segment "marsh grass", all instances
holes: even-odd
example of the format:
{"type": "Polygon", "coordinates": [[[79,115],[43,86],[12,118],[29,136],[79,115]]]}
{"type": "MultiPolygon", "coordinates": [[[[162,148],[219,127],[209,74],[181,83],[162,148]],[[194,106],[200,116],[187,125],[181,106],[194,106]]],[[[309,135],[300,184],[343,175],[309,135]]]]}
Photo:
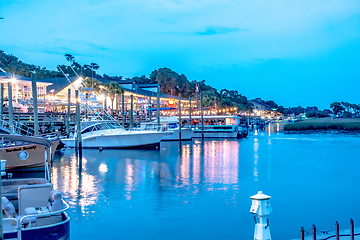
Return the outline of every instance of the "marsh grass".
{"type": "Polygon", "coordinates": [[[337,130],[356,131],[360,130],[360,119],[358,118],[338,118],[334,119],[330,118],[317,118],[315,119],[311,119],[301,120],[297,122],[286,124],[284,128],[285,131],[292,131],[313,130],[337,130]]]}

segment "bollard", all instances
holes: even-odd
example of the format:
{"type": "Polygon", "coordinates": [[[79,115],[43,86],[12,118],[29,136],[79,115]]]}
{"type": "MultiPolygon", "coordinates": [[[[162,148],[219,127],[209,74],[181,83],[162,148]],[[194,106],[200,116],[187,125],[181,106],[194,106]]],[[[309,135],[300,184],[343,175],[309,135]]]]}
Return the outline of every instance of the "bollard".
{"type": "Polygon", "coordinates": [[[350,220],[350,234],[351,240],[354,240],[354,222],[352,218],[350,220]]]}
{"type": "Polygon", "coordinates": [[[304,229],[305,228],[301,227],[301,240],[304,240],[304,229]]]}
{"type": "Polygon", "coordinates": [[[313,230],[313,240],[316,240],[316,228],[314,224],[312,228],[313,230]]]}
{"type": "Polygon", "coordinates": [[[256,224],[255,223],[254,238],[256,240],[271,240],[271,237],[269,225],[269,220],[268,216],[272,211],[272,209],[270,205],[270,201],[269,201],[271,197],[266,195],[261,191],[259,191],[257,195],[251,196],[252,202],[250,212],[254,214],[254,216],[256,224]]]}

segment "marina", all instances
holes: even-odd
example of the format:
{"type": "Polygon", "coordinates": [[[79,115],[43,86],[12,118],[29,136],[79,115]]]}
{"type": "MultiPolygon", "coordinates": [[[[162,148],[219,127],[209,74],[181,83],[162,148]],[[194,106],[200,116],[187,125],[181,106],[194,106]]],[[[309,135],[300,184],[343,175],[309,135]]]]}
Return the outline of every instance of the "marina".
{"type": "Polygon", "coordinates": [[[317,231],[331,229],[337,220],[343,228],[347,228],[349,219],[353,218],[356,226],[359,221],[357,217],[360,213],[358,204],[344,204],[350,193],[357,198],[356,183],[360,180],[356,169],[360,166],[356,160],[360,150],[356,147],[360,142],[359,136],[336,134],[285,135],[276,132],[277,126],[250,133],[247,139],[223,140],[219,139],[195,140],[191,142],[183,142],[180,147],[178,142],[161,142],[159,150],[108,150],[100,152],[96,150],[84,150],[81,163],[73,150],[68,149],[55,155],[52,171],[52,181],[55,187],[63,193],[70,206],[71,226],[71,239],[90,238],[98,233],[99,225],[108,235],[108,239],[118,239],[119,233],[112,231],[114,225],[107,223],[115,222],[121,226],[121,239],[143,239],[148,238],[171,239],[212,239],[216,238],[249,239],[253,236],[254,221],[249,211],[251,203],[250,197],[260,191],[272,195],[271,202],[274,211],[270,215],[271,234],[273,239],[293,239],[300,238],[300,226],[309,229],[316,223],[317,231]]]}

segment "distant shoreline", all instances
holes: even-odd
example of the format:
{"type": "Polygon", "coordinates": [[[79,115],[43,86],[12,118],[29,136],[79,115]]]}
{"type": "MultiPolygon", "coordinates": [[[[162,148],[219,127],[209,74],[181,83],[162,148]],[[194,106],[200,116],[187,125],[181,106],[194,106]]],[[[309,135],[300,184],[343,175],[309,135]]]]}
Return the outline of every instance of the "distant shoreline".
{"type": "Polygon", "coordinates": [[[315,118],[313,119],[307,119],[298,121],[293,123],[289,123],[284,126],[284,133],[311,133],[315,132],[336,133],[360,133],[360,118],[315,118]]]}

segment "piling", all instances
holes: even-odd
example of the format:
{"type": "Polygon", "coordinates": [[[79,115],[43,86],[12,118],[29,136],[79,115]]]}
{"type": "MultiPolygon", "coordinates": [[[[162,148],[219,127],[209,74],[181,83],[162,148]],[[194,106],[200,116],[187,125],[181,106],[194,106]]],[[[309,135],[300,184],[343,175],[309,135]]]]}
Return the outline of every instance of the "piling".
{"type": "Polygon", "coordinates": [[[12,96],[12,83],[10,82],[8,82],[8,104],[9,120],[9,126],[10,134],[13,134],[14,133],[13,120],[13,113],[12,96]]]}
{"type": "Polygon", "coordinates": [[[70,112],[71,96],[71,90],[69,87],[68,92],[68,100],[67,111],[67,115],[66,128],[67,138],[71,137],[70,136],[70,112]]]}
{"type": "Polygon", "coordinates": [[[158,86],[157,89],[157,130],[160,131],[160,86],[158,86]]]}
{"type": "Polygon", "coordinates": [[[351,240],[354,240],[354,222],[352,218],[350,220],[350,234],[351,240]]]}
{"type": "Polygon", "coordinates": [[[189,97],[189,119],[190,129],[192,127],[191,112],[191,97],[189,97]]]}
{"type": "Polygon", "coordinates": [[[313,240],[316,240],[316,229],[315,225],[312,226],[313,234],[313,240]]]}
{"type": "Polygon", "coordinates": [[[124,99],[124,94],[122,94],[122,126],[125,127],[125,121],[126,123],[125,114],[124,99]]]}
{"type": "Polygon", "coordinates": [[[179,107],[178,105],[179,109],[179,140],[181,143],[181,127],[182,123],[181,116],[181,95],[179,92],[179,107]]]}
{"type": "MultiPolygon", "coordinates": [[[[1,211],[0,218],[0,240],[3,240],[3,222],[2,213],[1,211]]],[[[1,154],[3,142],[1,142],[0,155],[0,161],[1,159],[1,154]]],[[[0,208],[2,212],[2,201],[0,201],[0,208]]],[[[0,175],[0,187],[1,185],[2,187],[1,183],[2,185],[2,180],[0,175]]],[[[2,196],[2,191],[1,187],[0,188],[0,196],[2,196]]],[[[3,90],[3,83],[1,83],[1,86],[3,90]]]]}
{"type": "Polygon", "coordinates": [[[203,110],[203,105],[202,98],[202,94],[200,91],[200,98],[201,114],[201,124],[202,130],[201,128],[202,135],[202,139],[204,139],[204,125],[203,110]]]}
{"type": "Polygon", "coordinates": [[[335,225],[335,230],[336,238],[334,239],[339,240],[339,224],[336,220],[335,225]]]}
{"type": "Polygon", "coordinates": [[[132,130],[133,126],[133,95],[130,96],[131,101],[130,110],[130,130],[132,130]]]}
{"type": "Polygon", "coordinates": [[[0,104],[1,105],[0,108],[0,120],[2,124],[3,117],[3,113],[4,97],[4,85],[2,82],[0,88],[0,93],[1,97],[0,104]]]}
{"type": "Polygon", "coordinates": [[[304,233],[304,229],[305,228],[301,227],[301,240],[304,240],[304,236],[305,238],[304,233]]]}
{"type": "Polygon", "coordinates": [[[31,72],[32,86],[33,106],[34,122],[34,135],[37,136],[39,135],[39,131],[38,116],[38,109],[37,94],[36,77],[36,73],[34,72],[32,74],[31,72]]]}
{"type": "Polygon", "coordinates": [[[82,156],[82,142],[81,131],[81,127],[80,120],[81,122],[80,116],[81,112],[80,111],[80,103],[79,94],[78,90],[75,90],[76,108],[76,117],[77,139],[77,144],[76,144],[79,150],[79,154],[81,153],[82,156]]]}
{"type": "MultiPolygon", "coordinates": [[[[149,121],[151,121],[152,113],[152,111],[149,111],[149,121]]],[[[150,95],[149,100],[148,107],[151,108],[151,97],[150,95]]]]}
{"type": "MultiPolygon", "coordinates": [[[[105,113],[107,113],[107,93],[105,93],[104,104],[105,113]]],[[[105,118],[107,119],[107,114],[105,114],[105,118]]]]}

